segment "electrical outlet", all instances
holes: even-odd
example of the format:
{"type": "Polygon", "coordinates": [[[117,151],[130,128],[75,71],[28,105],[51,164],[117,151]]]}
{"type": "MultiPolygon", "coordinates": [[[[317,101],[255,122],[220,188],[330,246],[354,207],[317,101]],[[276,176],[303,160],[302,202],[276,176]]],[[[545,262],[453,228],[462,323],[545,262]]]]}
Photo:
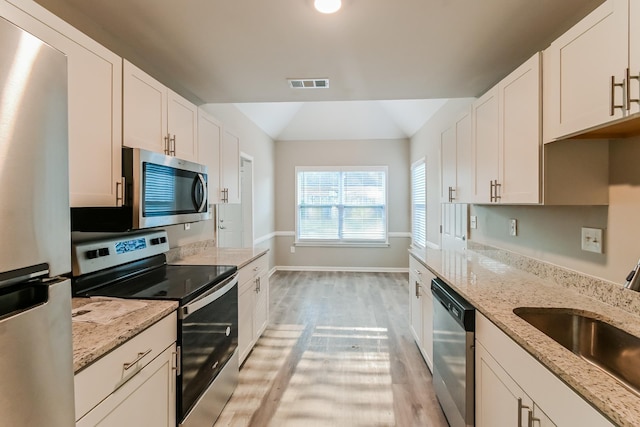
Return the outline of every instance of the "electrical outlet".
{"type": "Polygon", "coordinates": [[[517,236],[517,220],[515,219],[510,219],[509,224],[509,235],[512,236],[517,236]]]}
{"type": "Polygon", "coordinates": [[[473,229],[477,229],[477,216],[472,215],[471,217],[470,215],[470,228],[473,229]]]}
{"type": "Polygon", "coordinates": [[[295,246],[291,246],[290,248],[290,252],[293,253],[295,253],[295,246]]]}
{"type": "Polygon", "coordinates": [[[190,230],[191,226],[191,224],[189,223],[184,223],[184,230],[190,230]]]}
{"type": "Polygon", "coordinates": [[[581,236],[581,247],[583,251],[587,251],[597,253],[603,253],[603,229],[591,228],[586,227],[582,227],[581,236]]]}

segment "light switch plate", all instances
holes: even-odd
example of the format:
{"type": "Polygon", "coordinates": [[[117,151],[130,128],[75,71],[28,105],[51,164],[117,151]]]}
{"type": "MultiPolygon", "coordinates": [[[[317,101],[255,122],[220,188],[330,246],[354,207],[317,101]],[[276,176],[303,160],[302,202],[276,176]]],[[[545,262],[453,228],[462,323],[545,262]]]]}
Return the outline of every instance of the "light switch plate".
{"type": "Polygon", "coordinates": [[[510,219],[509,224],[509,235],[512,236],[517,236],[517,220],[515,219],[510,219]]]}
{"type": "Polygon", "coordinates": [[[471,216],[470,217],[470,228],[473,229],[477,229],[477,216],[473,215],[471,216]]]}
{"type": "Polygon", "coordinates": [[[584,227],[582,227],[581,236],[581,247],[583,251],[587,251],[597,253],[603,253],[603,229],[584,227]]]}

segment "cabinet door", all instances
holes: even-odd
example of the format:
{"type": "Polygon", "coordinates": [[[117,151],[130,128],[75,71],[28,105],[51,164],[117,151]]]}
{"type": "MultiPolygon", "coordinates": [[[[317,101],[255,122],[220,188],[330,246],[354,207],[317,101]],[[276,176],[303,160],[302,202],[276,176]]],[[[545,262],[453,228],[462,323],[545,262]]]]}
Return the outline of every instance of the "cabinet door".
{"type": "Polygon", "coordinates": [[[536,54],[513,72],[499,84],[500,102],[500,128],[501,132],[499,157],[500,173],[498,180],[501,185],[500,189],[501,203],[540,203],[540,155],[541,99],[540,54],[536,54]]]}
{"type": "Polygon", "coordinates": [[[483,346],[476,341],[475,353],[476,361],[476,427],[515,426],[525,426],[528,418],[528,410],[533,407],[533,403],[513,380],[491,356],[483,346]]]}
{"type": "Polygon", "coordinates": [[[499,140],[500,136],[499,127],[499,103],[498,88],[494,87],[473,103],[473,156],[474,162],[473,166],[474,194],[474,202],[479,203],[491,203],[491,183],[499,178],[499,140]]]}
{"type": "Polygon", "coordinates": [[[612,104],[623,105],[624,93],[623,87],[612,87],[612,75],[616,83],[622,83],[628,64],[629,34],[629,0],[608,0],[585,18],[553,42],[545,53],[545,98],[545,117],[549,123],[545,124],[545,137],[551,140],[628,116],[626,109],[615,108],[612,116],[611,111],[612,104]]]}
{"type": "Polygon", "coordinates": [[[210,204],[216,204],[220,202],[219,198],[220,178],[220,158],[221,142],[223,134],[223,129],[222,124],[212,117],[199,109],[198,124],[198,162],[208,167],[208,199],[210,204]]]}
{"type": "Polygon", "coordinates": [[[456,130],[454,126],[448,128],[441,133],[441,163],[442,185],[441,201],[446,203],[455,201],[457,188],[456,179],[456,130]]]}
{"type": "Polygon", "coordinates": [[[456,201],[460,203],[468,203],[473,201],[473,179],[472,175],[473,167],[473,147],[472,124],[472,115],[470,110],[462,115],[455,123],[456,135],[456,201]]]}
{"type": "Polygon", "coordinates": [[[430,288],[431,279],[436,278],[425,269],[423,269],[422,280],[422,341],[423,353],[429,369],[433,371],[433,297],[430,288]]]}
{"type": "Polygon", "coordinates": [[[221,171],[221,186],[226,192],[225,202],[230,203],[240,203],[240,147],[239,138],[228,130],[224,130],[224,134],[222,148],[220,157],[221,161],[220,165],[221,171]]]}
{"type": "Polygon", "coordinates": [[[423,331],[422,304],[421,297],[422,289],[419,277],[420,272],[417,268],[411,267],[410,274],[409,292],[410,304],[410,326],[415,340],[419,348],[422,348],[423,331]]]}
{"type": "Polygon", "coordinates": [[[254,325],[255,289],[253,285],[253,279],[250,279],[249,282],[242,285],[239,290],[238,309],[238,347],[240,364],[244,361],[248,355],[253,345],[254,325]]]}
{"type": "Polygon", "coordinates": [[[168,92],[165,86],[129,62],[124,59],[123,64],[123,145],[134,148],[141,148],[167,154],[167,100],[168,92]]]}
{"type": "MultiPolygon", "coordinates": [[[[629,2],[629,62],[630,76],[640,76],[640,24],[640,2],[633,0],[629,2]]],[[[630,98],[636,100],[640,99],[640,79],[631,78],[628,82],[630,98]]],[[[630,102],[630,109],[629,114],[634,114],[640,112],[640,101],[630,102]]]]}
{"type": "Polygon", "coordinates": [[[76,423],[76,427],[89,427],[98,426],[105,427],[140,426],[175,427],[176,419],[175,407],[176,401],[176,387],[174,363],[175,344],[168,348],[140,371],[129,381],[117,389],[76,423]]]}
{"type": "Polygon", "coordinates": [[[167,109],[167,116],[168,130],[171,140],[171,154],[179,158],[191,161],[196,162],[198,158],[198,136],[197,132],[198,108],[186,99],[171,90],[168,90],[167,100],[168,104],[167,109]]]}
{"type": "Polygon", "coordinates": [[[269,282],[267,273],[266,271],[255,279],[258,281],[258,289],[256,293],[255,312],[254,325],[255,323],[255,340],[257,341],[266,328],[268,322],[269,312],[269,282]]]}

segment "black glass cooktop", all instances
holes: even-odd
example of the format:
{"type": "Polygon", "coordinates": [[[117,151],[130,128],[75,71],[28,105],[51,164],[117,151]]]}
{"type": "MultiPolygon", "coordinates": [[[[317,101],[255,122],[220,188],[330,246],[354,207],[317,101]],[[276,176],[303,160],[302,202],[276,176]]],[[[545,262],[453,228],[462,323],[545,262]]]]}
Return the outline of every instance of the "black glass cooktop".
{"type": "Polygon", "coordinates": [[[152,266],[134,273],[122,274],[119,278],[117,271],[108,277],[103,276],[103,284],[98,276],[87,280],[78,279],[74,283],[74,296],[86,297],[97,296],[107,296],[121,298],[126,298],[168,300],[177,300],[181,305],[187,303],[234,274],[237,270],[236,266],[218,265],[166,265],[152,266]]]}

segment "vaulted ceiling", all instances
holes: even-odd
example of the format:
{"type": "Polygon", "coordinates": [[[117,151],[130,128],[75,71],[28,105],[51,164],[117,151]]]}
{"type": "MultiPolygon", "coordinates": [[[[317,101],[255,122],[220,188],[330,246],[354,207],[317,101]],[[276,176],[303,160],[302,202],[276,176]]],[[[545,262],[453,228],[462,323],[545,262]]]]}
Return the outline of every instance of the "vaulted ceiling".
{"type": "MultiPolygon", "coordinates": [[[[342,10],[332,15],[323,15],[313,10],[313,0],[36,0],[62,18],[188,97],[203,103],[274,103],[291,102],[421,100],[478,96],[534,53],[545,48],[552,40],[600,4],[602,0],[344,0],[342,10]],[[329,89],[290,89],[287,78],[329,78],[329,89]]],[[[299,107],[296,116],[322,117],[317,114],[329,105],[307,107],[296,104],[273,106],[272,110],[281,110],[285,114],[266,127],[282,129],[274,135],[295,136],[306,123],[283,126],[275,123],[299,107]]],[[[404,126],[391,111],[406,111],[410,103],[403,102],[396,105],[335,104],[331,109],[345,113],[346,105],[357,106],[354,111],[386,111],[386,117],[400,129],[404,126]]],[[[248,105],[240,109],[257,113],[259,107],[248,105]]],[[[413,107],[424,108],[427,104],[417,102],[413,107]]]]}

